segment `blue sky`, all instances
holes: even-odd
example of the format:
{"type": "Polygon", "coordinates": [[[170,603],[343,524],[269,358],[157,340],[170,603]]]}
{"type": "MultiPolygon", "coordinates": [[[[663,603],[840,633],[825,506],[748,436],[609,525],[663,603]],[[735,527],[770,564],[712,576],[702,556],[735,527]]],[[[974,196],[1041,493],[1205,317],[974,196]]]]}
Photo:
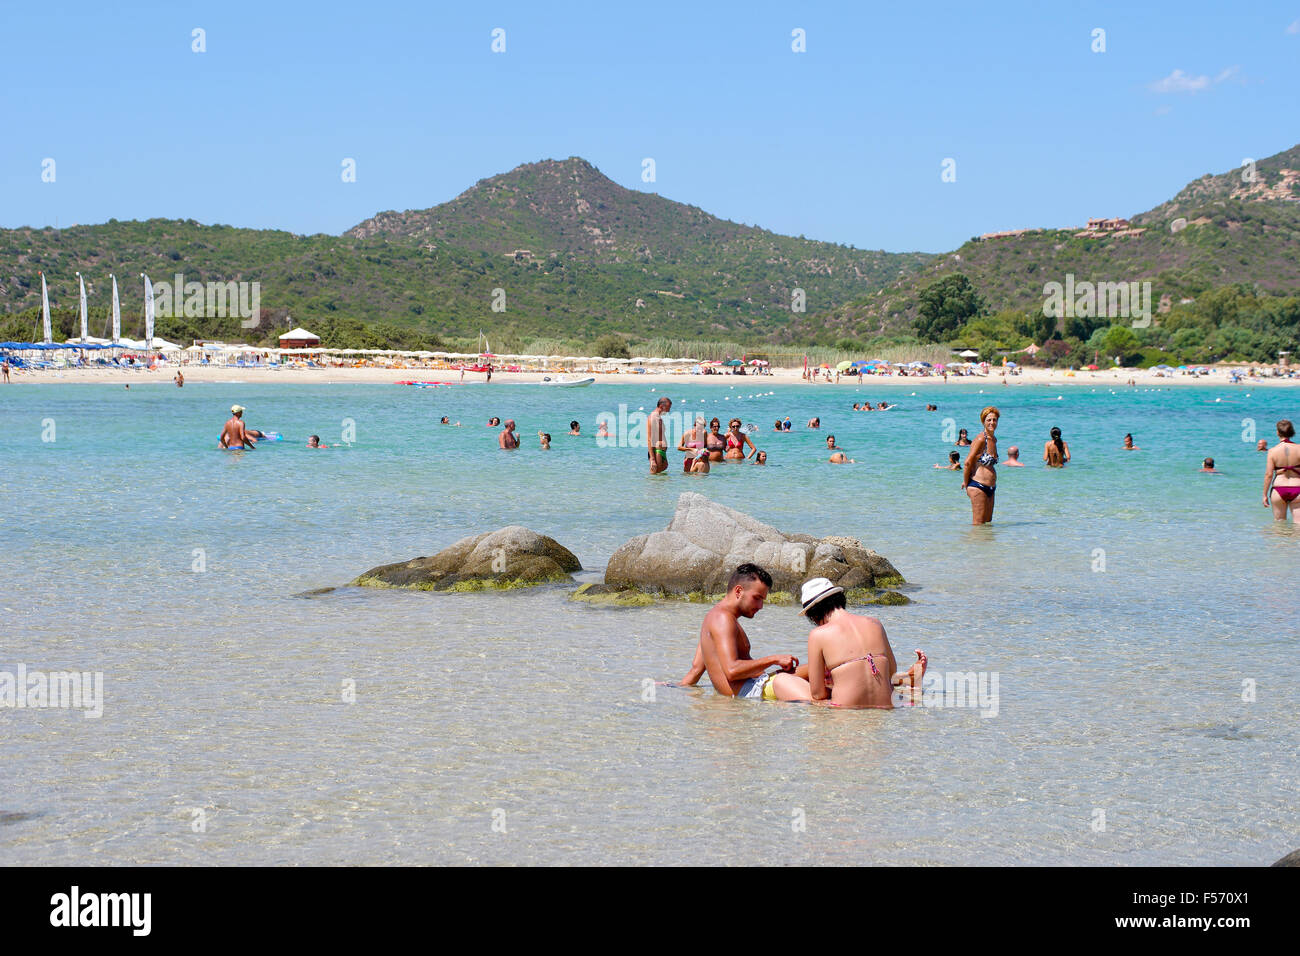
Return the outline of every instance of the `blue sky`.
{"type": "Polygon", "coordinates": [[[253,3],[225,0],[219,3],[6,4],[0,22],[5,137],[0,144],[0,227],[39,226],[165,217],[307,233],[338,233],[384,209],[425,208],[452,198],[476,181],[537,159],[583,156],[616,182],[779,232],[891,251],[952,249],[974,234],[1003,228],[1078,225],[1091,216],[1133,215],[1169,198],[1188,181],[1300,143],[1300,3],[1037,4],[689,3],[253,3]],[[341,181],[343,159],[356,160],[356,183],[341,181]],[[505,29],[505,53],[491,52],[491,31],[505,29]],[[645,157],[655,159],[657,182],[640,180],[645,157]],[[956,160],[956,182],[940,181],[945,158],[956,160]],[[795,28],[806,31],[806,53],[790,49],[795,28]],[[193,29],[205,30],[206,53],[191,50],[193,29]],[[1094,28],[1105,29],[1105,53],[1092,52],[1094,28]],[[55,182],[41,182],[44,159],[55,160],[55,182]]]}

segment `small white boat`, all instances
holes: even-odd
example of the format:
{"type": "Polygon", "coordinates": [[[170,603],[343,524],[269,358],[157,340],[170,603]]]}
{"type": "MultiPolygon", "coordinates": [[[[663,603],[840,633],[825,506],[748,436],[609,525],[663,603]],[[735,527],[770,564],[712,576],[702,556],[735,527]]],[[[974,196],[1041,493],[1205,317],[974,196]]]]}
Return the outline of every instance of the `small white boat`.
{"type": "Polygon", "coordinates": [[[562,377],[554,379],[547,376],[538,384],[563,387],[583,387],[591,385],[596,381],[595,377],[586,377],[578,379],[567,379],[562,377]]]}

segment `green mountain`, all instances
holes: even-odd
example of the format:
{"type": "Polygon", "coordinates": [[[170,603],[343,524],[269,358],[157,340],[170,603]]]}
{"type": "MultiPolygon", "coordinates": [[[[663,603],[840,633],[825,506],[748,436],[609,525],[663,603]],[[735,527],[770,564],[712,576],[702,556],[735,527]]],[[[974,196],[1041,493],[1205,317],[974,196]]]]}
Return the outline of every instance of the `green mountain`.
{"type": "Polygon", "coordinates": [[[951,254],[936,257],[926,268],[838,307],[800,317],[791,330],[805,340],[862,337],[868,334],[912,329],[922,291],[947,275],[964,274],[992,310],[1011,309],[1042,314],[1045,283],[1065,281],[1067,274],[1092,282],[1152,281],[1152,306],[1166,295],[1172,304],[1224,285],[1243,284],[1263,292],[1293,294],[1300,289],[1300,150],[1298,146],[1256,163],[1253,181],[1243,180],[1243,169],[1198,178],[1166,203],[1131,217],[1130,226],[1140,234],[1117,234],[1105,230],[1086,236],[1084,223],[1073,229],[1048,229],[1000,238],[973,239],[951,254]]]}
{"type": "MultiPolygon", "coordinates": [[[[122,295],[124,333],[139,334],[143,307],[140,271],[158,282],[183,272],[185,281],[259,281],[264,315],[261,341],[269,341],[291,321],[311,328],[345,318],[452,337],[489,329],[496,335],[589,338],[611,332],[664,337],[788,340],[793,288],[803,289],[809,311],[851,299],[921,268],[931,256],[867,251],[785,236],[719,219],[694,207],[618,186],[580,158],[531,164],[480,182],[450,202],[426,210],[382,213],[339,236],[311,236],[165,220],[37,230],[27,228],[0,230],[0,299],[6,312],[23,312],[39,306],[39,271],[45,271],[62,322],[77,308],[76,271],[91,279],[91,334],[103,334],[108,308],[108,273],[117,273],[122,295]]],[[[238,333],[237,325],[196,318],[158,324],[178,338],[238,333]]]]}

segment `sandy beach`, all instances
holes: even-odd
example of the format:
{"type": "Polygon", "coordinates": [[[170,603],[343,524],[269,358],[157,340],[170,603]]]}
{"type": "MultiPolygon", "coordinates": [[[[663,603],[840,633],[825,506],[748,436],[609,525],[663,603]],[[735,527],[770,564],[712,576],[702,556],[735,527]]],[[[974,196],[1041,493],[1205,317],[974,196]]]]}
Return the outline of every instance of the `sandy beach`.
{"type": "MultiPolygon", "coordinates": [[[[595,377],[597,384],[658,385],[670,384],[734,385],[756,388],[772,385],[800,385],[821,389],[889,388],[946,385],[1001,385],[1003,378],[1000,367],[979,375],[924,376],[901,375],[841,376],[839,382],[804,382],[801,369],[774,369],[770,375],[694,375],[687,372],[598,372],[593,370],[508,372],[494,370],[492,384],[537,384],[545,379],[595,377]]],[[[297,366],[255,367],[179,365],[187,382],[228,382],[305,384],[383,384],[409,381],[452,384],[484,384],[487,376],[478,372],[461,372],[455,368],[359,366],[310,368],[297,366]]],[[[1212,368],[1208,375],[1173,374],[1125,368],[1088,371],[1027,368],[1006,377],[1006,386],[1125,386],[1130,380],[1142,387],[1235,385],[1240,387],[1300,385],[1300,378],[1244,377],[1237,383],[1230,382],[1231,367],[1212,368]]],[[[11,371],[12,384],[60,384],[93,383],[104,384],[171,383],[178,367],[162,365],[155,369],[86,368],[11,371]]]]}

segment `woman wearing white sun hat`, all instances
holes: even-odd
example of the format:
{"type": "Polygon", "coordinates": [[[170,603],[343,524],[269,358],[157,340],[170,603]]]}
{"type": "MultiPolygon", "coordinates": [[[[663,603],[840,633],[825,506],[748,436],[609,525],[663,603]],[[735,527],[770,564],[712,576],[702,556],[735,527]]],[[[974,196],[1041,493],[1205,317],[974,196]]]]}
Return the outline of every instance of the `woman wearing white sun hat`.
{"type": "Polygon", "coordinates": [[[922,651],[917,650],[918,661],[904,674],[896,674],[897,667],[893,652],[879,619],[852,614],[846,610],[845,590],[824,577],[809,580],[802,586],[800,614],[807,616],[814,626],[809,635],[807,675],[812,700],[828,701],[837,706],[893,708],[893,686],[905,684],[915,687],[924,675],[927,659],[922,651]]]}

